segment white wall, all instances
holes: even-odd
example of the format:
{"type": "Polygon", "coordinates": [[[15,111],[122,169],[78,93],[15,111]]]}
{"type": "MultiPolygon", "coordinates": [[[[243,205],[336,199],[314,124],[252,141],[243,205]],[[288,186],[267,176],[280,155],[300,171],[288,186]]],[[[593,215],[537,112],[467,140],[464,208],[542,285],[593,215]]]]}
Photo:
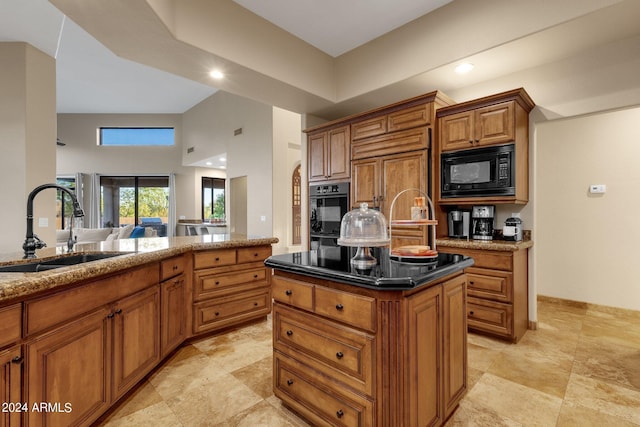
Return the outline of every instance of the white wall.
{"type": "MultiPolygon", "coordinates": [[[[272,167],[273,162],[272,155],[273,120],[272,107],[261,103],[227,93],[219,91],[183,114],[183,142],[185,149],[183,156],[183,164],[187,165],[212,156],[226,153],[227,163],[227,180],[247,175],[247,234],[254,236],[273,236],[272,167]],[[234,136],[234,130],[242,128],[241,135],[234,136]],[[193,153],[185,153],[188,147],[193,147],[193,153]]],[[[229,198],[234,197],[230,191],[229,198]]]]}
{"type": "MultiPolygon", "coordinates": [[[[26,233],[26,204],[28,194],[38,185],[55,182],[55,148],[56,128],[55,79],[55,60],[32,46],[22,42],[0,43],[0,145],[2,152],[0,159],[0,178],[2,182],[0,189],[0,197],[3,201],[3,208],[0,212],[0,222],[4,224],[3,237],[0,241],[0,252],[21,252],[26,233]]],[[[55,244],[55,190],[45,190],[34,199],[34,231],[39,237],[50,245],[55,244]],[[45,227],[38,227],[41,218],[49,224],[45,227]]]]}
{"type": "Polygon", "coordinates": [[[292,212],[292,175],[295,168],[301,164],[301,115],[275,107],[273,107],[273,201],[274,235],[279,237],[279,243],[273,246],[273,254],[302,251],[301,245],[292,245],[293,234],[292,225],[293,221],[292,212]]]}
{"type": "Polygon", "coordinates": [[[177,217],[183,216],[190,219],[201,217],[200,195],[197,189],[201,186],[197,168],[182,166],[182,115],[176,114],[58,114],[58,136],[66,145],[57,149],[57,175],[72,175],[77,172],[107,174],[159,174],[176,173],[176,211],[177,217]],[[121,126],[142,127],[167,126],[175,128],[175,145],[163,147],[106,147],[97,145],[97,129],[106,126],[121,126]]]}
{"type": "Polygon", "coordinates": [[[640,236],[638,217],[640,210],[640,146],[637,129],[640,122],[640,107],[536,124],[535,147],[535,204],[534,208],[535,268],[535,288],[538,294],[572,300],[636,310],[640,310],[640,283],[637,278],[636,264],[638,260],[640,236]],[[607,193],[600,195],[588,194],[589,184],[607,184],[607,193]]]}

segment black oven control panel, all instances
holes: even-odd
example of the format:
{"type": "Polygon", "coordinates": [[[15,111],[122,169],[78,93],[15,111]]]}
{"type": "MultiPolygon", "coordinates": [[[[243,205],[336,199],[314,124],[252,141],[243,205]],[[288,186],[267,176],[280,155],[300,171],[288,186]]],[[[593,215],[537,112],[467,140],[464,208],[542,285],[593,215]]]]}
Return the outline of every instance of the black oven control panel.
{"type": "Polygon", "coordinates": [[[337,183],[339,184],[325,185],[312,185],[310,189],[310,196],[337,195],[344,195],[348,194],[349,190],[349,183],[337,183]]]}

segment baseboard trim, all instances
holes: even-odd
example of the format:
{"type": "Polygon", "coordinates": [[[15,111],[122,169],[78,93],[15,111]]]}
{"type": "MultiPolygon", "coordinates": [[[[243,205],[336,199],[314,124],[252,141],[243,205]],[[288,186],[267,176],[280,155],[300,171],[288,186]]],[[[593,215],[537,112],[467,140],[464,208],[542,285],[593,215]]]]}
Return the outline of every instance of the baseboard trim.
{"type": "Polygon", "coordinates": [[[640,311],[590,303],[565,299],[537,294],[537,299],[538,301],[570,307],[583,309],[586,311],[592,311],[611,314],[628,316],[640,319],[640,311]]]}

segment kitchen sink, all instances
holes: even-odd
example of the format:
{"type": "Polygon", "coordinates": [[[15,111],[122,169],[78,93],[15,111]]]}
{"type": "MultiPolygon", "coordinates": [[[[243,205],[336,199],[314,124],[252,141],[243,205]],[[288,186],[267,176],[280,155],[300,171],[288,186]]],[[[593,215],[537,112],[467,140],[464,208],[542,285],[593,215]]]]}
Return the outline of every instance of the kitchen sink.
{"type": "Polygon", "coordinates": [[[51,259],[41,260],[35,260],[31,262],[23,263],[19,263],[8,265],[0,266],[0,273],[5,272],[20,272],[24,273],[29,272],[36,272],[49,270],[69,266],[81,264],[93,261],[115,257],[131,253],[132,252],[111,252],[109,253],[85,253],[73,255],[65,255],[51,259]]]}

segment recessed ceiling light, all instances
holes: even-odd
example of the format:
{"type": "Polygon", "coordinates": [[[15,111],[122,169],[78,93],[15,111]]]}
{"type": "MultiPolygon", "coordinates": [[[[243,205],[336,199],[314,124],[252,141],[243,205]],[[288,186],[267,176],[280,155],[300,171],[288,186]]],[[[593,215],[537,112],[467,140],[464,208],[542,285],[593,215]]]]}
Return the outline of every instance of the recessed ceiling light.
{"type": "Polygon", "coordinates": [[[461,63],[455,68],[455,72],[459,74],[464,74],[470,72],[474,67],[474,65],[470,63],[461,63]]]}
{"type": "Polygon", "coordinates": [[[226,160],[226,158],[222,157],[220,159],[221,162],[225,162],[226,160]]]}
{"type": "Polygon", "coordinates": [[[212,70],[209,74],[212,78],[217,79],[221,79],[225,76],[224,75],[220,70],[212,70]]]}
{"type": "Polygon", "coordinates": [[[222,169],[226,169],[226,166],[222,165],[218,168],[222,169]]]}
{"type": "Polygon", "coordinates": [[[208,161],[206,163],[207,166],[211,166],[212,164],[212,162],[208,161]]]}

